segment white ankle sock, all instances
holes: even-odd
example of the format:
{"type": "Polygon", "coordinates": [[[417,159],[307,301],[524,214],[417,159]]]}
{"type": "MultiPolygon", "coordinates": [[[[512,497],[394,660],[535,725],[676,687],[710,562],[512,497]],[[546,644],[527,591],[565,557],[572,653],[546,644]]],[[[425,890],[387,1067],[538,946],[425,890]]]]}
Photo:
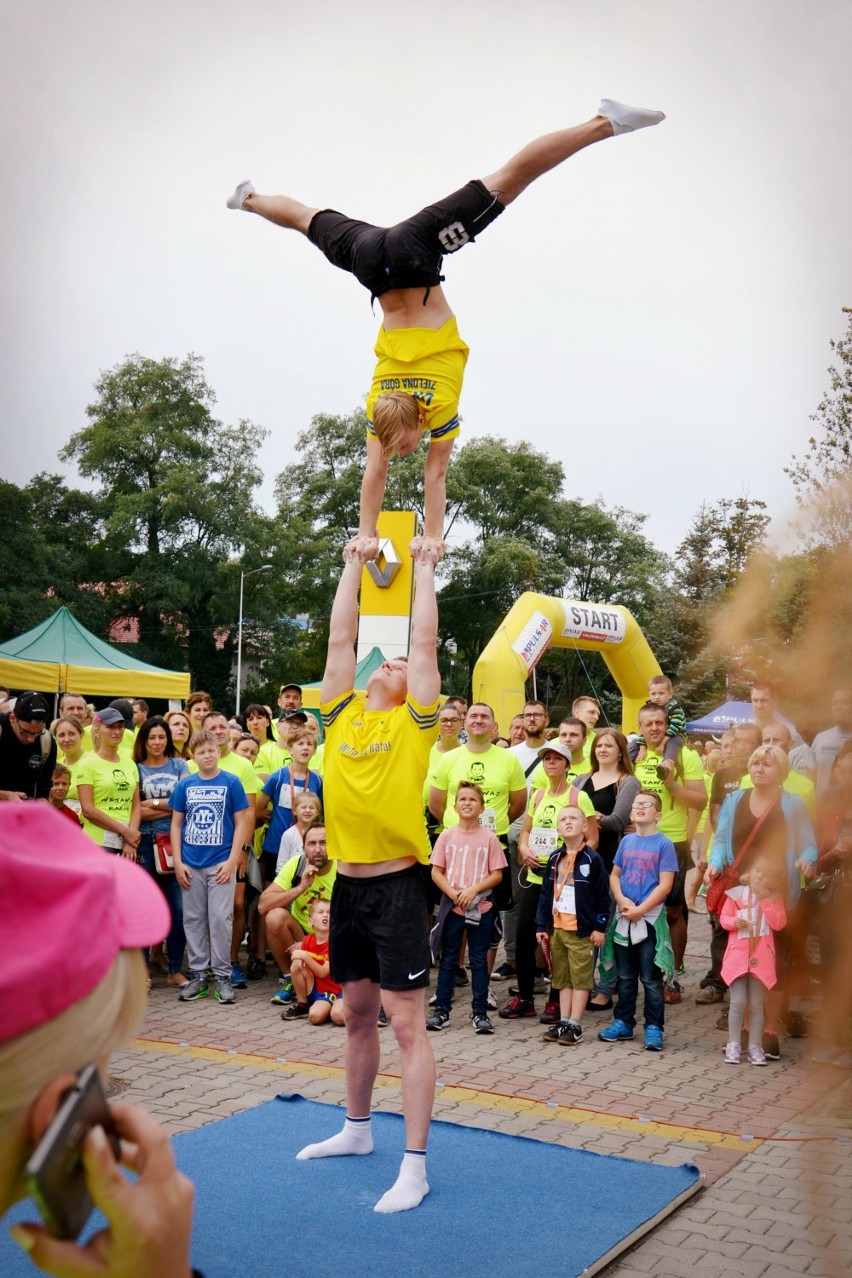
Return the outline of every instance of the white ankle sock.
{"type": "Polygon", "coordinates": [[[365,1155],[371,1153],[373,1149],[370,1117],[352,1119],[347,1115],[342,1132],[322,1142],[310,1144],[297,1153],[296,1158],[300,1160],[349,1155],[365,1155]]]}
{"type": "Polygon", "coordinates": [[[658,124],[666,118],[663,112],[633,107],[608,99],[602,99],[598,109],[598,114],[608,119],[611,123],[614,135],[618,135],[658,124]]]}
{"type": "Polygon", "coordinates": [[[393,1213],[407,1210],[417,1207],[429,1191],[429,1186],[426,1177],[426,1151],[411,1151],[405,1150],[399,1175],[394,1185],[386,1192],[375,1206],[374,1211],[382,1213],[393,1213]]]}
{"type": "Polygon", "coordinates": [[[255,193],[255,189],[250,181],[246,180],[239,184],[233,193],[226,202],[227,207],[231,209],[240,210],[244,209],[244,202],[248,195],[255,193]]]}

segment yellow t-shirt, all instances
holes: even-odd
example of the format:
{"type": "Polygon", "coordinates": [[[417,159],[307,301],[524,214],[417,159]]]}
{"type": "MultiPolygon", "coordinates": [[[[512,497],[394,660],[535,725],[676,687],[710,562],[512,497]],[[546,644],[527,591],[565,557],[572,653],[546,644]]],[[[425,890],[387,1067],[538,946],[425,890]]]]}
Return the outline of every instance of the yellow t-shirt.
{"type": "MultiPolygon", "coordinates": [[[[324,875],[315,875],[308,891],[293,900],[288,908],[293,917],[306,934],[312,934],[313,930],[309,918],[309,906],[315,899],[330,900],[333,887],[337,872],[336,862],[324,875]]],[[[287,861],[274,879],[274,884],[287,892],[295,886],[294,877],[301,858],[296,855],[287,861]]]]}
{"type": "MultiPolygon", "coordinates": [[[[573,782],[569,782],[568,788],[559,795],[551,795],[546,787],[532,791],[527,810],[533,824],[528,839],[530,850],[537,852],[543,868],[560,843],[556,828],[559,814],[564,807],[574,804],[588,817],[596,817],[595,808],[589,795],[582,791],[572,796],[573,782]]],[[[528,881],[539,884],[543,881],[541,875],[528,871],[528,881]]]]}
{"type": "MultiPolygon", "coordinates": [[[[646,747],[645,759],[634,763],[634,770],[642,789],[657,794],[662,801],[662,811],[657,831],[665,835],[674,843],[686,842],[690,809],[683,803],[674,800],[662,781],[656,776],[656,768],[663,760],[663,756],[646,747]]],[[[680,759],[684,781],[701,781],[704,785],[704,770],[700,756],[690,748],[683,747],[680,759]]]]}
{"type": "MultiPolygon", "coordinates": [[[[81,758],[75,768],[74,777],[75,786],[92,785],[94,806],[114,820],[126,824],[130,818],[135,790],[138,785],[138,771],[135,764],[120,755],[117,763],[105,760],[95,753],[88,753],[81,758]]],[[[116,835],[80,817],[84,832],[97,844],[110,846],[119,851],[121,844],[116,835]]]]}
{"type": "Polygon", "coordinates": [[[426,865],[430,852],[422,803],[422,787],[428,764],[429,751],[437,733],[438,701],[424,707],[408,696],[403,704],[387,710],[367,710],[361,693],[349,691],[321,706],[325,730],[324,793],[328,854],[331,859],[371,864],[410,855],[426,865]]]}
{"type": "Polygon", "coordinates": [[[519,758],[509,750],[494,745],[484,752],[473,752],[464,746],[441,756],[435,772],[433,784],[438,790],[446,791],[447,797],[443,821],[446,828],[454,826],[459,820],[454,804],[458,787],[461,781],[472,781],[482,788],[485,801],[485,809],[480,818],[480,823],[499,837],[507,834],[509,827],[508,811],[509,793],[526,790],[527,784],[519,758]]]}
{"type": "Polygon", "coordinates": [[[266,741],[260,747],[254,765],[255,772],[268,776],[291,763],[292,757],[288,751],[276,742],[266,741]]]}
{"type": "Polygon", "coordinates": [[[453,439],[459,435],[459,401],[469,348],[460,337],[455,317],[451,317],[438,329],[422,328],[380,329],[375,349],[378,358],[367,400],[368,438],[377,438],[372,425],[372,416],[377,398],[383,393],[402,392],[411,394],[421,405],[425,420],[424,431],[428,431],[431,440],[453,439]]]}

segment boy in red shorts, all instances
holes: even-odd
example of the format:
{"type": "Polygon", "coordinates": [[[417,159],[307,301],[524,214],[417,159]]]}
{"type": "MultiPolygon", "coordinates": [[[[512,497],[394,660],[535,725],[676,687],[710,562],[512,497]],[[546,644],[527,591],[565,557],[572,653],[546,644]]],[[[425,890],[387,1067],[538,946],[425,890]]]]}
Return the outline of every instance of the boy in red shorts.
{"type": "Polygon", "coordinates": [[[311,1024],[322,1024],[329,1020],[338,1025],[344,1024],[344,1015],[341,986],[331,978],[329,952],[330,902],[322,899],[316,899],[310,903],[308,913],[314,934],[307,934],[297,948],[291,950],[291,975],[296,999],[281,1014],[285,1020],[307,1017],[311,1024]]]}

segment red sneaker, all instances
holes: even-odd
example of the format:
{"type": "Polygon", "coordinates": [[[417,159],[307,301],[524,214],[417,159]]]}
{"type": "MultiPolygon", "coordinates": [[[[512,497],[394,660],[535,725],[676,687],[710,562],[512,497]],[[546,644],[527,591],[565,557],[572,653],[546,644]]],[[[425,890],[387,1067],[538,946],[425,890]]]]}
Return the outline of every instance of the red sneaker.
{"type": "Polygon", "coordinates": [[[512,1019],[531,1018],[536,1016],[534,1003],[530,1000],[521,999],[518,995],[509,1000],[505,1007],[499,1010],[498,1015],[504,1019],[512,1019]]]}
{"type": "Polygon", "coordinates": [[[560,1003],[556,1000],[549,1000],[546,1004],[543,1012],[539,1019],[541,1024],[546,1025],[558,1024],[560,1021],[560,1003]]]}

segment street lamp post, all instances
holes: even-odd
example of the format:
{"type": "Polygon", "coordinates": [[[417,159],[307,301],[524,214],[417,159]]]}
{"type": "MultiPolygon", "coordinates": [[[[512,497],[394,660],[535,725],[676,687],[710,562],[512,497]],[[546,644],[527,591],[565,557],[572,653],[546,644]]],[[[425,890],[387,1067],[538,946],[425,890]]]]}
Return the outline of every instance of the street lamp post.
{"type": "Polygon", "coordinates": [[[273,564],[265,564],[246,573],[241,571],[240,578],[240,586],[238,632],[237,663],[236,690],[236,708],[235,713],[238,717],[240,711],[242,667],[243,605],[244,597],[244,581],[246,577],[269,571],[273,568],[273,564]]]}

